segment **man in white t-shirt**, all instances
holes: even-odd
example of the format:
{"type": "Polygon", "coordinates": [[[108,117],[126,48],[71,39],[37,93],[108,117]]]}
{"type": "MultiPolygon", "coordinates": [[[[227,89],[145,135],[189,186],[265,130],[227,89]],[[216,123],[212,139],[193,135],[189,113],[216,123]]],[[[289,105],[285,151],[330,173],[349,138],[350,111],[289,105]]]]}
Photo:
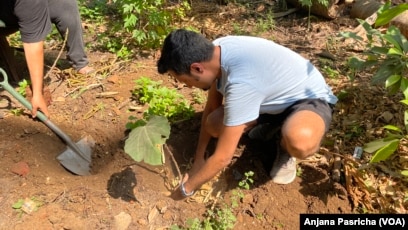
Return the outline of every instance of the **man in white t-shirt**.
{"type": "Polygon", "coordinates": [[[189,86],[209,90],[207,103],[203,113],[200,135],[192,169],[185,175],[179,188],[172,193],[173,199],[182,199],[193,194],[195,190],[208,181],[229,164],[233,156],[241,136],[247,131],[250,138],[261,138],[265,140],[276,138],[278,142],[278,147],[270,151],[277,153],[270,172],[273,182],[280,184],[289,184],[296,178],[296,158],[303,159],[315,153],[319,149],[322,138],[329,128],[332,116],[332,110],[337,100],[321,74],[310,62],[292,50],[265,39],[246,36],[230,36],[219,38],[212,42],[200,34],[186,30],[180,29],[174,31],[167,36],[164,42],[160,58],[157,64],[159,74],[167,73],[189,86]],[[214,153],[205,160],[205,152],[211,137],[219,138],[214,153]]]}

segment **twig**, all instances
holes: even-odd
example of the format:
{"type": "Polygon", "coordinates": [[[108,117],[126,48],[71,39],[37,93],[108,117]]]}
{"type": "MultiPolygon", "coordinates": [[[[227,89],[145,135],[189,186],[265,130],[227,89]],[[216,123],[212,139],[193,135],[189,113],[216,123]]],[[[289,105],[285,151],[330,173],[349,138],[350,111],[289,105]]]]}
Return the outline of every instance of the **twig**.
{"type": "Polygon", "coordinates": [[[164,144],[164,145],[170,156],[175,165],[177,171],[180,179],[179,180],[179,184],[181,184],[183,178],[177,163],[174,157],[174,156],[166,144],[164,144]]]}
{"type": "Polygon", "coordinates": [[[340,170],[342,165],[341,158],[339,152],[340,152],[339,149],[337,142],[336,140],[334,144],[334,149],[336,150],[337,154],[335,154],[332,173],[332,178],[335,182],[339,182],[341,178],[341,175],[340,170]]]}
{"type": "Polygon", "coordinates": [[[57,62],[62,54],[62,53],[64,50],[66,43],[68,35],[69,29],[68,31],[68,27],[67,29],[63,43],[59,53],[53,64],[50,68],[48,72],[46,74],[44,78],[45,80],[52,71],[55,66],[56,66],[57,62]]]}
{"type": "Polygon", "coordinates": [[[85,87],[79,86],[81,87],[76,87],[75,89],[71,91],[64,95],[66,96],[63,97],[66,97],[78,90],[81,90],[82,88],[82,92],[81,93],[87,90],[98,87],[98,86],[102,86],[104,84],[102,83],[94,83],[96,84],[91,84],[85,87]]]}

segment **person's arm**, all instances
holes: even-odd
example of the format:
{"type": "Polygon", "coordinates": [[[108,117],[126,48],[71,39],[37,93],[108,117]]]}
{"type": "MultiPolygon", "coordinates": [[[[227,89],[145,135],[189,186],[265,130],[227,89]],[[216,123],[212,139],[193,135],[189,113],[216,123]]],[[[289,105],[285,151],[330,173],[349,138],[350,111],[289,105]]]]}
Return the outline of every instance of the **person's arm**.
{"type": "Polygon", "coordinates": [[[23,43],[26,61],[28,66],[32,87],[33,96],[31,101],[32,105],[32,113],[35,118],[38,109],[42,111],[48,118],[49,115],[48,108],[43,95],[43,88],[44,56],[44,52],[43,41],[32,43],[23,43]]]}
{"type": "MultiPolygon", "coordinates": [[[[244,129],[245,129],[246,125],[245,124],[237,126],[224,126],[219,138],[216,149],[213,155],[206,160],[202,166],[195,174],[191,175],[186,175],[183,181],[184,187],[186,194],[188,194],[197,189],[203,184],[207,182],[217,175],[221,171],[230,164],[232,158],[244,129]]],[[[172,198],[176,200],[180,200],[185,198],[182,193],[180,187],[172,193],[172,198]]]]}
{"type": "Polygon", "coordinates": [[[195,173],[199,168],[201,168],[205,161],[205,154],[208,144],[212,137],[206,130],[205,126],[207,119],[208,115],[213,111],[222,105],[223,96],[216,89],[216,83],[213,84],[209,91],[206,105],[202,115],[200,132],[198,142],[194,159],[194,163],[192,169],[189,173],[191,175],[195,173]]]}

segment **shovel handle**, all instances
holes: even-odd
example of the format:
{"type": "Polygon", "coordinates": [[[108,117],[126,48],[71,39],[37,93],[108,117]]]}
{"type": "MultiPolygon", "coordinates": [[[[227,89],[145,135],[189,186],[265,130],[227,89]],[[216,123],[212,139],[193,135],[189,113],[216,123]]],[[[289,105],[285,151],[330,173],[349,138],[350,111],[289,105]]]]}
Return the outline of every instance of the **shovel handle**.
{"type": "MultiPolygon", "coordinates": [[[[0,67],[0,71],[2,74],[4,79],[0,84],[3,88],[7,91],[22,104],[27,108],[27,109],[32,110],[32,106],[30,102],[29,102],[19,93],[8,83],[8,80],[6,72],[1,68],[0,67]]],[[[37,116],[40,120],[44,122],[45,121],[49,119],[42,113],[43,112],[38,111],[37,112],[37,116]]]]}
{"type": "MultiPolygon", "coordinates": [[[[92,161],[86,157],[82,152],[78,146],[71,140],[71,138],[52,122],[40,111],[37,111],[37,113],[36,117],[37,117],[49,128],[54,132],[62,139],[66,142],[66,144],[82,158],[88,162],[92,161]]],[[[0,73],[2,73],[4,80],[0,82],[0,85],[29,110],[32,110],[32,106],[30,102],[25,99],[27,98],[24,97],[13,88],[8,82],[7,75],[5,71],[1,68],[0,69],[0,73]]]]}

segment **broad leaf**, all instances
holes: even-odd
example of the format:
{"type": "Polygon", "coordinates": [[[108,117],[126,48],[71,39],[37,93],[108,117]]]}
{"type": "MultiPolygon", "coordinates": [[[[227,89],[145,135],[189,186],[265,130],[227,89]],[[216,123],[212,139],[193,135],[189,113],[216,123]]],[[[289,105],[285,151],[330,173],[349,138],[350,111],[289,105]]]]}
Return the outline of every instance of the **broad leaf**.
{"type": "Polygon", "coordinates": [[[399,132],[401,132],[401,129],[396,126],[392,125],[385,125],[384,128],[388,130],[399,132]]]}
{"type": "MultiPolygon", "coordinates": [[[[407,100],[408,98],[408,81],[407,79],[403,77],[401,80],[400,88],[402,92],[404,95],[405,100],[407,100]]],[[[407,104],[404,102],[403,102],[404,104],[408,105],[408,104],[407,104]]]]}
{"type": "Polygon", "coordinates": [[[170,126],[168,121],[165,117],[159,116],[151,116],[146,125],[137,127],[130,132],[129,137],[126,141],[124,149],[126,153],[136,161],[139,162],[143,161],[148,164],[153,165],[159,165],[163,164],[162,153],[162,146],[170,135],[170,126]]]}
{"type": "Polygon", "coordinates": [[[402,52],[403,48],[403,43],[402,39],[403,35],[402,36],[398,28],[394,26],[390,26],[387,32],[387,33],[382,36],[386,41],[394,46],[394,47],[402,52]]]}
{"type": "Polygon", "coordinates": [[[376,152],[370,161],[370,163],[374,163],[382,161],[388,159],[397,149],[399,145],[399,141],[400,140],[396,139],[392,141],[391,141],[387,144],[381,148],[377,151],[376,152]]]}
{"type": "MultiPolygon", "coordinates": [[[[399,82],[401,78],[401,76],[399,75],[391,75],[393,76],[388,77],[385,83],[385,87],[387,88],[399,82]]],[[[400,88],[398,84],[398,89],[400,88]]]]}
{"type": "Polygon", "coordinates": [[[361,41],[364,39],[362,37],[357,35],[357,33],[351,32],[339,32],[339,35],[345,38],[350,38],[361,41]]]}
{"type": "Polygon", "coordinates": [[[367,143],[364,147],[364,151],[369,153],[373,153],[378,150],[386,146],[395,141],[399,142],[399,139],[386,140],[384,139],[380,139],[367,143]]]}
{"type": "Polygon", "coordinates": [[[403,176],[407,176],[408,178],[408,170],[404,170],[402,171],[401,172],[401,173],[403,176]]]}
{"type": "Polygon", "coordinates": [[[404,99],[404,100],[399,101],[405,105],[408,105],[408,99],[404,99]]]}
{"type": "MultiPolygon", "coordinates": [[[[397,16],[403,12],[408,9],[408,4],[404,3],[405,4],[400,4],[395,7],[385,10],[381,12],[379,10],[378,16],[376,20],[375,25],[376,27],[384,25],[390,22],[393,18],[397,16]]],[[[389,4],[388,2],[387,4],[389,4]]]]}

